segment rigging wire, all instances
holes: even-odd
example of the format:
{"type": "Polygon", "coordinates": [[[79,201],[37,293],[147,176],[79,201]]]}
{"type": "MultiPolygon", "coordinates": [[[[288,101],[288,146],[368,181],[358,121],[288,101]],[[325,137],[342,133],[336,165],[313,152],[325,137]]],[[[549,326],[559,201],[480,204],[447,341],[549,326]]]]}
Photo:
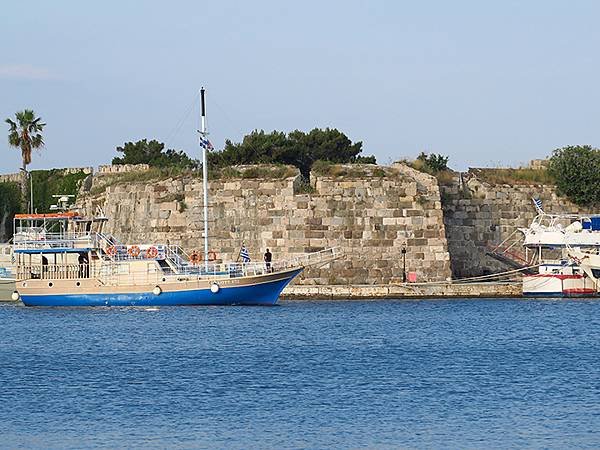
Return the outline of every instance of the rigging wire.
{"type": "Polygon", "coordinates": [[[171,147],[175,139],[180,132],[196,105],[198,100],[198,94],[195,94],[192,100],[189,105],[185,111],[184,115],[178,121],[175,126],[167,136],[165,140],[165,149],[171,147]]]}

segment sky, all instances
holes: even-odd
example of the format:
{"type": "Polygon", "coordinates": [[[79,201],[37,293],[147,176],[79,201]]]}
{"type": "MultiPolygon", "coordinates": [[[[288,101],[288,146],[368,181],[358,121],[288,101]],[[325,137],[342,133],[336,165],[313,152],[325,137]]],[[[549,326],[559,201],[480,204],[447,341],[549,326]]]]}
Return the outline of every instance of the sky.
{"type": "MultiPolygon", "coordinates": [[[[581,144],[600,146],[599,106],[600,1],[445,1],[359,0],[286,2],[279,0],[229,1],[160,1],[104,0],[100,2],[32,0],[28,2],[4,2],[0,14],[0,115],[3,120],[28,107],[46,122],[44,150],[34,155],[32,169],[108,164],[124,142],[155,138],[198,159],[198,89],[206,87],[209,136],[217,150],[222,148],[226,138],[237,142],[254,129],[289,131],[336,127],[355,141],[363,141],[363,155],[375,155],[380,165],[417,156],[422,151],[448,155],[451,168],[516,166],[548,155],[557,147],[581,144]]],[[[0,136],[0,174],[18,171],[21,155],[0,136]]]]}

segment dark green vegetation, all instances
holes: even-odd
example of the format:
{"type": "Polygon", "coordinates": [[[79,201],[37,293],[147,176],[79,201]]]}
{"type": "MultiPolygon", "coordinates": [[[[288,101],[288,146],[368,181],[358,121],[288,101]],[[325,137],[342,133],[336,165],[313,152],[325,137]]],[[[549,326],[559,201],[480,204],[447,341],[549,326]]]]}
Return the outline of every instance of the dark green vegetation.
{"type": "MultiPolygon", "coordinates": [[[[4,120],[9,126],[8,142],[11,147],[20,149],[22,157],[22,170],[25,172],[31,161],[33,149],[41,149],[44,145],[42,133],[43,129],[46,124],[41,122],[41,118],[36,118],[33,110],[26,109],[15,113],[15,121],[9,118],[4,120]]],[[[28,194],[27,179],[23,177],[21,183],[22,204],[27,205],[28,194]]]]}
{"type": "Polygon", "coordinates": [[[555,180],[558,193],[566,196],[573,202],[578,205],[600,205],[600,150],[587,145],[581,146],[568,146],[554,150],[552,157],[550,158],[549,173],[555,180]]]}
{"type": "Polygon", "coordinates": [[[255,131],[244,137],[242,143],[233,143],[230,139],[226,141],[225,147],[222,151],[209,153],[209,165],[220,168],[237,165],[260,164],[283,164],[292,165],[298,168],[303,178],[308,179],[311,168],[316,161],[321,160],[337,163],[376,163],[375,156],[360,156],[362,149],[362,142],[352,143],[346,135],[336,129],[320,129],[316,128],[307,133],[297,130],[287,133],[275,131],[268,133],[262,131],[255,131]]]}
{"type": "Polygon", "coordinates": [[[449,169],[447,164],[449,159],[449,156],[444,156],[440,154],[428,154],[424,152],[420,152],[414,164],[419,166],[419,170],[421,170],[427,173],[434,175],[440,172],[445,171],[449,169]]]}
{"type": "MultiPolygon", "coordinates": [[[[33,211],[40,213],[46,213],[50,211],[50,206],[57,203],[56,199],[51,195],[65,194],[76,195],[80,187],[82,182],[88,175],[83,172],[65,173],[65,171],[60,169],[54,170],[38,170],[29,172],[33,182],[34,206],[33,211]]],[[[18,182],[4,182],[0,184],[0,242],[9,239],[13,233],[13,226],[12,222],[15,214],[21,212],[25,212],[29,209],[21,206],[21,189],[18,182]]],[[[29,197],[29,189],[27,189],[28,195],[29,197]]],[[[75,197],[71,200],[75,201],[75,197]]]]}
{"type": "Polygon", "coordinates": [[[20,189],[18,183],[14,182],[5,182],[0,184],[0,242],[7,240],[13,235],[13,216],[20,211],[20,189]]]}
{"type": "Polygon", "coordinates": [[[440,183],[445,184],[451,183],[454,178],[454,173],[447,165],[449,158],[450,157],[439,154],[428,154],[422,151],[415,160],[402,159],[400,162],[409,166],[416,170],[423,172],[436,177],[440,183]]]}
{"type": "Polygon", "coordinates": [[[49,212],[51,204],[56,204],[56,199],[51,195],[76,195],[82,182],[88,175],[83,172],[70,173],[66,174],[63,169],[54,169],[52,170],[40,170],[32,171],[31,175],[33,179],[33,197],[34,211],[41,213],[49,212]]]}
{"type": "Polygon", "coordinates": [[[166,144],[153,140],[144,139],[134,143],[130,142],[125,143],[123,147],[117,147],[116,151],[122,153],[123,157],[117,157],[113,158],[112,163],[117,165],[128,164],[147,164],[153,167],[168,168],[193,169],[198,167],[198,161],[192,159],[182,151],[178,151],[171,149],[164,150],[166,144]]]}

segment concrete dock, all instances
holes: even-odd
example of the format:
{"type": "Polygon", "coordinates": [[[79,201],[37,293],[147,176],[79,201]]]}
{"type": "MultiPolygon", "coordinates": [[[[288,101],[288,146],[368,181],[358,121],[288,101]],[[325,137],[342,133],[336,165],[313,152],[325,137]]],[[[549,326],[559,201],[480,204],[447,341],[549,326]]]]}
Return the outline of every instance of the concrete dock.
{"type": "Polygon", "coordinates": [[[371,299],[427,298],[469,298],[478,297],[482,298],[515,297],[522,297],[522,282],[513,282],[460,283],[450,283],[422,284],[412,283],[389,285],[293,285],[286,287],[281,296],[282,299],[289,300],[312,299],[346,299],[350,300],[371,299]]]}

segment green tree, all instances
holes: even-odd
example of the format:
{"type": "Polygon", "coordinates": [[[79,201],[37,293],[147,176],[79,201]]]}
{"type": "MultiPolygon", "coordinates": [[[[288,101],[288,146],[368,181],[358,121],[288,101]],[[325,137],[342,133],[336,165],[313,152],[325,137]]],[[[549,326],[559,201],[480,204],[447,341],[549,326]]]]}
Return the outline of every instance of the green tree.
{"type": "Polygon", "coordinates": [[[276,163],[293,165],[298,168],[305,179],[309,178],[310,170],[315,161],[322,160],[337,163],[350,163],[354,162],[369,163],[376,163],[375,156],[363,157],[358,155],[362,152],[362,142],[353,143],[345,134],[335,129],[320,129],[316,128],[307,133],[297,130],[287,133],[276,131],[267,134],[262,130],[256,130],[244,137],[241,143],[237,143],[227,140],[223,151],[209,153],[209,161],[212,166],[220,167],[243,164],[276,163]]]}
{"type": "Polygon", "coordinates": [[[422,165],[423,170],[428,173],[432,174],[436,174],[440,172],[448,170],[448,164],[449,157],[438,154],[429,154],[422,152],[418,155],[417,159],[422,165]]]}
{"type": "Polygon", "coordinates": [[[116,165],[129,164],[146,164],[156,167],[175,167],[185,169],[192,169],[198,167],[198,161],[191,159],[187,154],[182,151],[177,151],[172,149],[164,150],[165,144],[157,141],[144,139],[134,143],[130,142],[125,143],[122,147],[117,147],[116,151],[122,153],[122,157],[114,157],[111,163],[116,165]]]}
{"type": "Polygon", "coordinates": [[[600,150],[587,145],[581,146],[568,146],[554,150],[548,168],[550,175],[554,177],[558,192],[563,195],[567,196],[570,200],[579,205],[596,205],[600,204],[600,150]]]}
{"type": "Polygon", "coordinates": [[[44,142],[42,133],[43,129],[46,124],[41,122],[41,118],[36,118],[33,110],[26,109],[15,113],[16,122],[8,118],[4,121],[9,125],[8,141],[10,146],[21,150],[22,161],[21,194],[23,206],[27,204],[28,193],[27,184],[27,166],[32,162],[32,149],[40,149],[44,146],[44,142]]]}

